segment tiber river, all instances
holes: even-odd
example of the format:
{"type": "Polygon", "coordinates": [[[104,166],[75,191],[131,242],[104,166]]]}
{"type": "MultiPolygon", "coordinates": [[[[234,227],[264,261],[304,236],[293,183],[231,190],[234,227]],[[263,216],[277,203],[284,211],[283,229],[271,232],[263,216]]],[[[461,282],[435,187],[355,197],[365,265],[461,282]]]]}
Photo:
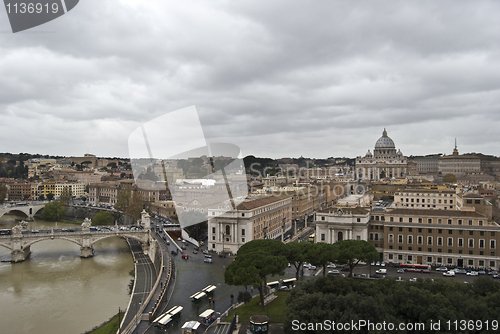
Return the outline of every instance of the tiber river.
{"type": "MultiPolygon", "coordinates": [[[[36,243],[31,246],[31,255],[29,259],[21,263],[12,264],[8,262],[0,262],[0,295],[1,333],[69,334],[85,332],[100,324],[127,307],[129,299],[128,284],[132,278],[129,273],[134,268],[133,261],[127,242],[120,238],[107,238],[94,244],[95,256],[87,259],[81,259],[79,246],[71,242],[63,240],[49,240],[36,243]]],[[[36,220],[29,223],[28,229],[45,229],[55,227],[55,223],[36,220]]],[[[0,229],[11,228],[16,224],[16,216],[4,215],[0,220],[0,229]]],[[[0,245],[0,261],[10,261],[10,251],[0,245]]],[[[75,227],[75,225],[58,223],[56,228],[75,227]]]]}

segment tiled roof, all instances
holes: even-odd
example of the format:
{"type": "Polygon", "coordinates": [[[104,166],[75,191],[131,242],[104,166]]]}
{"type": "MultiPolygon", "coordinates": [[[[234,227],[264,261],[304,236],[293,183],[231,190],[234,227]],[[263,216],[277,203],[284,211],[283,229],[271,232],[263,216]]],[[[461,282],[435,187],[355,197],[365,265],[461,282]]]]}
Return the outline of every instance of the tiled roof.
{"type": "Polygon", "coordinates": [[[273,203],[289,198],[291,198],[285,195],[282,195],[278,196],[270,196],[247,201],[240,203],[237,207],[238,210],[251,210],[255,208],[273,203]]]}

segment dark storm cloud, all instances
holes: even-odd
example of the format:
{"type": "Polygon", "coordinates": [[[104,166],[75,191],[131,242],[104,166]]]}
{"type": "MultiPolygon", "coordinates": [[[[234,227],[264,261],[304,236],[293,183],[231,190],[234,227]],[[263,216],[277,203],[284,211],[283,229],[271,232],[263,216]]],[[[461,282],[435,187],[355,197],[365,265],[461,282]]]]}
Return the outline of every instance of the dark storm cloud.
{"type": "Polygon", "coordinates": [[[498,140],[493,129],[499,125],[500,24],[497,19],[500,5],[493,1],[418,1],[308,2],[304,1],[172,2],[105,1],[87,0],[61,18],[32,30],[39,33],[0,34],[0,114],[3,119],[0,129],[3,141],[12,136],[19,138],[4,150],[78,155],[89,151],[101,155],[127,155],[127,136],[141,123],[161,115],[193,104],[197,106],[205,134],[210,141],[224,141],[239,144],[244,154],[268,156],[353,156],[365,154],[380,136],[384,126],[404,154],[450,153],[455,137],[460,137],[461,151],[479,151],[498,155],[498,140]],[[22,128],[28,130],[29,135],[19,136],[22,128]]]}

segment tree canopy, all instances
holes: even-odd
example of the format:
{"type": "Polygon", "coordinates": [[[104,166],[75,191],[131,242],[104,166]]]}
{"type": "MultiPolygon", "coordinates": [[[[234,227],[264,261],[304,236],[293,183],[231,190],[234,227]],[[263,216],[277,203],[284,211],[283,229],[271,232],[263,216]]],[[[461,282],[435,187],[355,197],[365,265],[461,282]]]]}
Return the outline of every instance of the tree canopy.
{"type": "Polygon", "coordinates": [[[65,186],[62,191],[59,198],[59,201],[64,204],[68,204],[71,198],[71,191],[69,186],[65,186]]]}
{"type": "Polygon", "coordinates": [[[235,259],[226,269],[224,275],[226,284],[246,286],[250,285],[259,290],[261,307],[264,311],[264,289],[267,283],[266,277],[269,275],[284,275],[285,268],[287,267],[288,261],[285,256],[286,254],[286,248],[284,244],[276,240],[268,239],[261,239],[257,240],[253,240],[240,247],[235,259]]]}
{"type": "Polygon", "coordinates": [[[43,220],[52,221],[60,221],[64,216],[66,212],[66,208],[61,202],[57,201],[52,201],[51,203],[47,203],[44,207],[41,217],[43,220]]]}
{"type": "Polygon", "coordinates": [[[99,211],[92,219],[92,225],[95,226],[101,226],[112,225],[113,223],[113,219],[112,215],[108,212],[104,211],[99,211]]]}
{"type": "MultiPolygon", "coordinates": [[[[486,320],[496,319],[500,310],[500,283],[487,278],[478,278],[474,284],[465,284],[459,281],[438,279],[434,281],[419,279],[415,282],[404,281],[400,282],[390,279],[371,280],[357,279],[350,279],[329,276],[301,282],[291,292],[287,300],[285,324],[285,332],[301,333],[306,331],[294,331],[292,321],[297,320],[302,323],[322,323],[326,320],[333,320],[337,323],[349,323],[363,320],[378,323],[386,322],[396,324],[421,323],[425,324],[425,329],[418,331],[411,331],[417,333],[450,333],[445,326],[446,321],[459,319],[481,321],[483,325],[486,320]],[[430,321],[436,323],[441,320],[441,329],[430,331],[430,321]]],[[[324,328],[315,328],[306,333],[323,333],[331,331],[324,328]]],[[[349,332],[361,333],[376,332],[363,327],[349,332]]]]}
{"type": "Polygon", "coordinates": [[[4,204],[3,203],[7,195],[7,188],[4,184],[0,184],[0,204],[4,204]]]}
{"type": "Polygon", "coordinates": [[[349,276],[353,277],[352,276],[352,272],[355,266],[360,262],[370,262],[379,260],[380,256],[373,245],[366,241],[362,240],[343,240],[337,242],[334,244],[337,250],[337,262],[348,266],[350,272],[349,276]]]}

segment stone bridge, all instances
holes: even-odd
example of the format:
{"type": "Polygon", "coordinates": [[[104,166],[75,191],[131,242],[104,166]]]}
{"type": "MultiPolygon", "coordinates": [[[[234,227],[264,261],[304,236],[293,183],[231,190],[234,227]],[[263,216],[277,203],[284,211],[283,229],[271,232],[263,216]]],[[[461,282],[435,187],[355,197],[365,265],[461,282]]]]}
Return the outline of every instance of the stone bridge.
{"type": "Polygon", "coordinates": [[[34,215],[44,208],[45,204],[49,203],[47,202],[32,202],[25,205],[15,205],[4,207],[0,209],[0,217],[1,217],[5,214],[11,212],[20,212],[24,213],[27,217],[29,219],[33,219],[34,215]]]}
{"type": "Polygon", "coordinates": [[[11,252],[11,262],[23,262],[31,253],[30,246],[38,242],[47,240],[60,239],[70,241],[80,246],[82,258],[92,257],[94,253],[93,245],[97,242],[104,239],[112,237],[119,237],[135,239],[142,243],[143,253],[151,255],[151,241],[153,237],[150,232],[150,216],[143,210],[141,223],[142,229],[137,229],[131,230],[127,227],[117,228],[113,230],[102,229],[98,230],[98,227],[91,227],[91,223],[90,219],[86,219],[82,225],[81,230],[71,231],[66,230],[54,231],[54,229],[47,231],[40,231],[39,233],[23,232],[21,225],[15,226],[12,230],[12,235],[0,235],[0,246],[8,248],[11,252]]]}

